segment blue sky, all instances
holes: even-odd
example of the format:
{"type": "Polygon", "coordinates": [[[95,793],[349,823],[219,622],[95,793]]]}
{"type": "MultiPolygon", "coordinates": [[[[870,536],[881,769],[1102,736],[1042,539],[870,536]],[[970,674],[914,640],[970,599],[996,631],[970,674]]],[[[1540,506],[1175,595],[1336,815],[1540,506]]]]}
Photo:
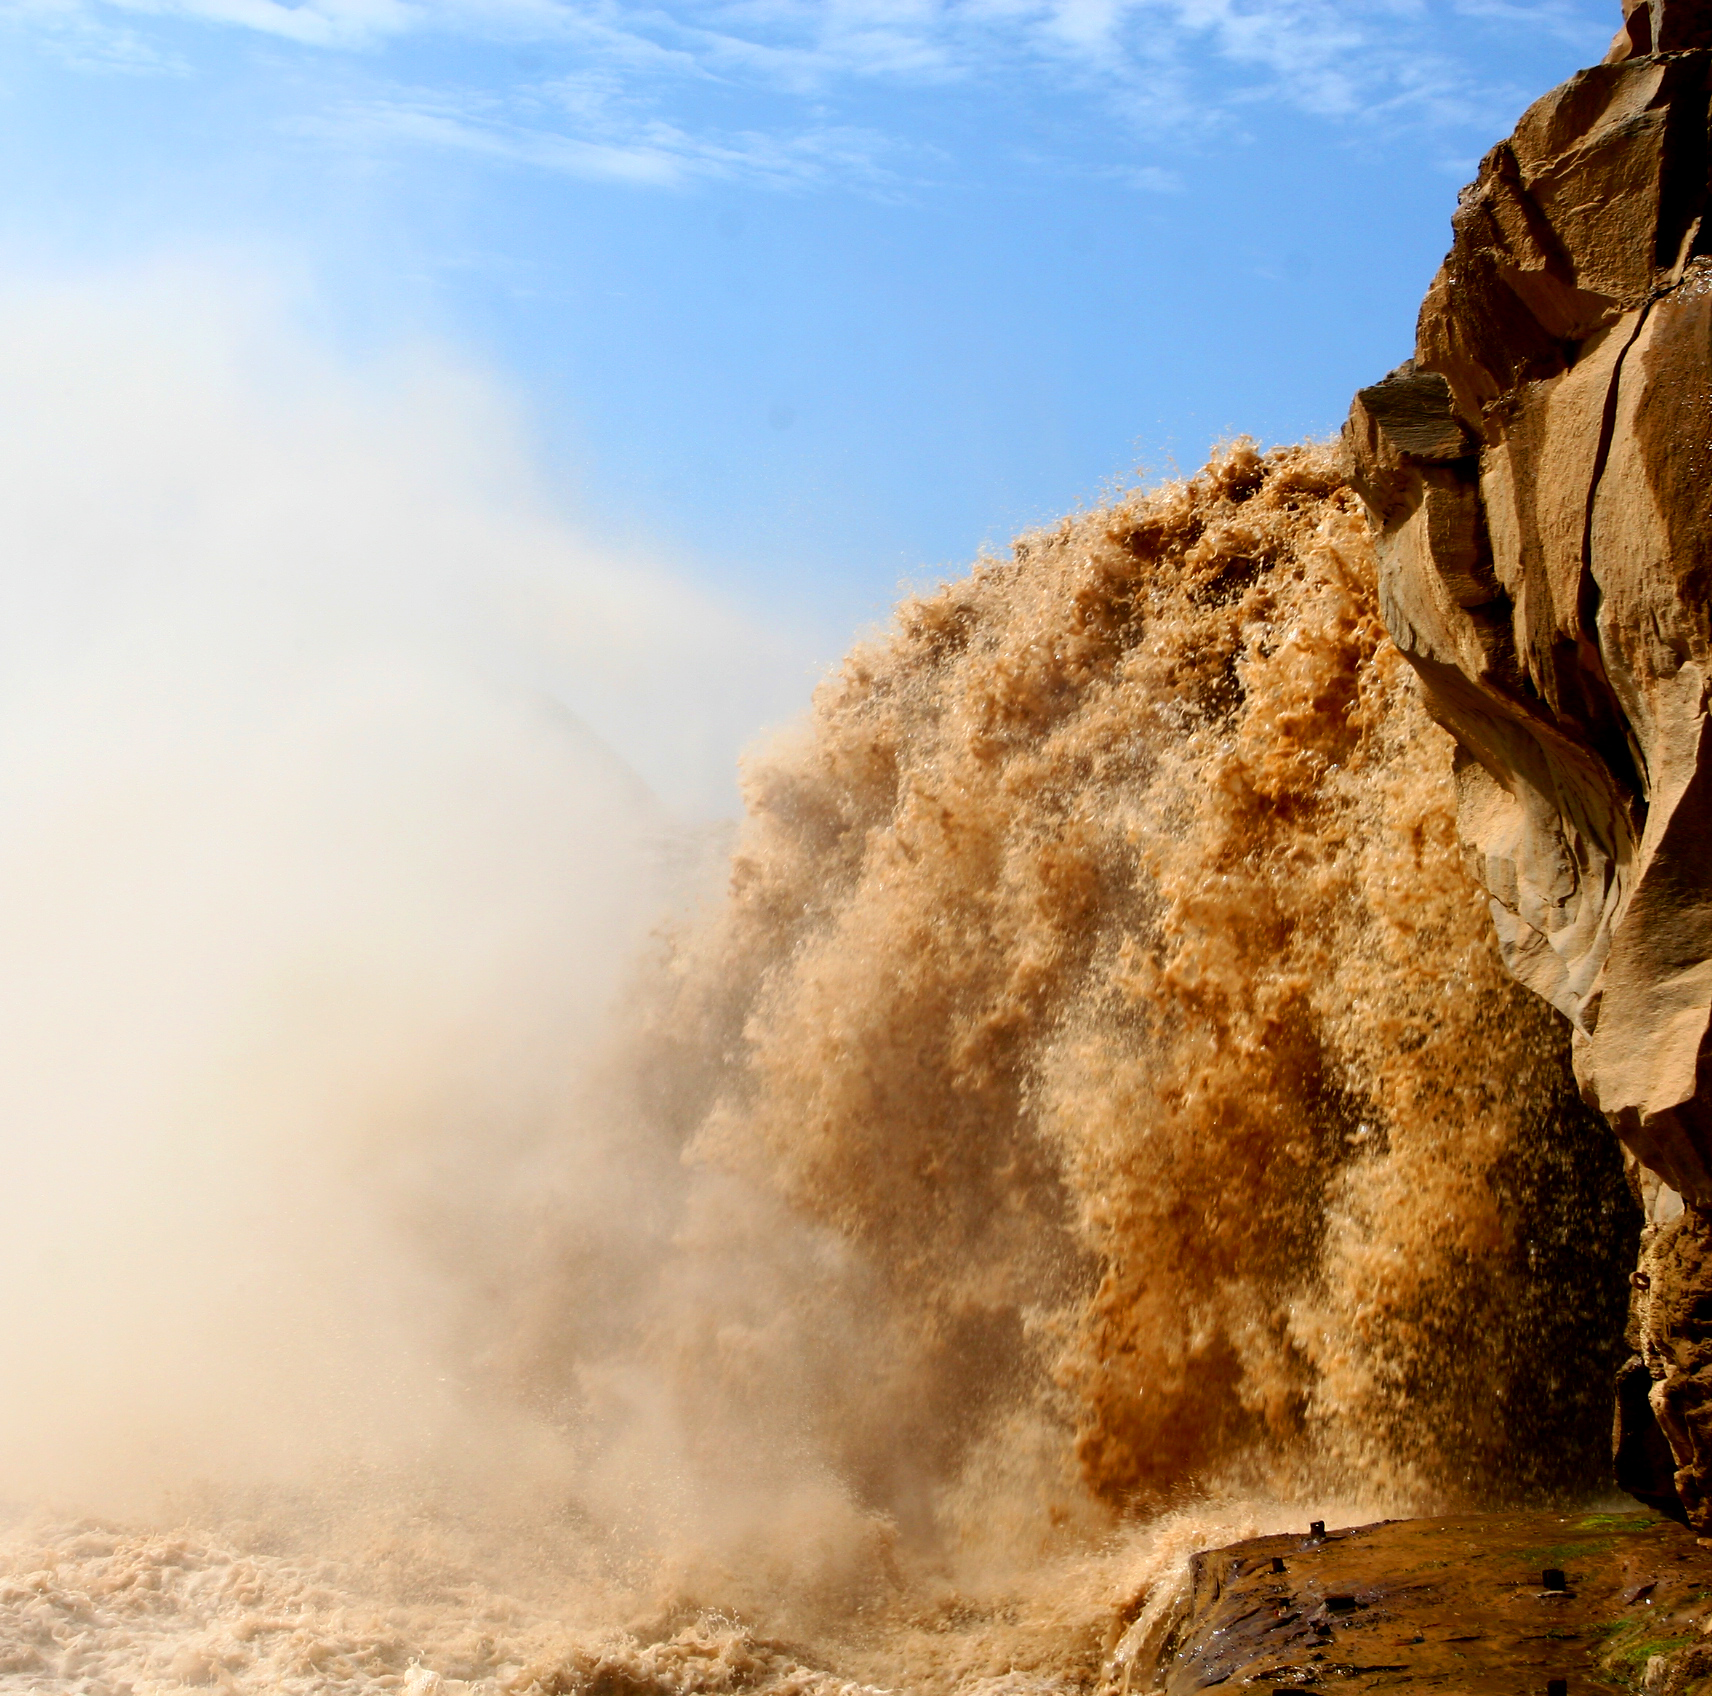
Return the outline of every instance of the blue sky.
{"type": "Polygon", "coordinates": [[[1604,51],[1616,9],[1576,0],[695,0],[652,5],[551,0],[12,0],[0,47],[0,256],[24,322],[56,290],[90,289],[152,301],[179,347],[205,315],[231,354],[232,296],[252,302],[274,336],[365,382],[433,349],[440,406],[467,380],[531,483],[529,498],[623,570],[662,573],[759,630],[774,684],[746,695],[702,754],[719,764],[764,719],[785,713],[860,625],[882,617],[901,580],[931,580],[1136,473],[1191,468],[1219,436],[1245,430],[1270,443],[1335,430],[1352,390],[1407,355],[1417,301],[1445,246],[1456,189],[1529,99],[1604,51]]]}

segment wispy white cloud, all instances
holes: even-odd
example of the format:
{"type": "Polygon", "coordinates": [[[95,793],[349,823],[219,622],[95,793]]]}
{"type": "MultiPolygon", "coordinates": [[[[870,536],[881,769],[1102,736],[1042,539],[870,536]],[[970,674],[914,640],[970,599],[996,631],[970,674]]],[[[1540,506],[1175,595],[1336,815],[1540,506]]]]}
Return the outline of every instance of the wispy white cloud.
{"type": "Polygon", "coordinates": [[[1055,93],[1089,97],[1133,133],[1183,140],[1231,129],[1255,103],[1285,106],[1340,125],[1446,131],[1495,124],[1520,94],[1470,48],[1458,52],[1453,29],[1542,29],[1565,39],[1596,35],[1588,0],[1262,0],[299,0],[12,0],[13,16],[39,19],[64,41],[106,42],[117,60],[148,16],[188,19],[277,37],[309,48],[375,51],[406,35],[492,44],[533,44],[577,59],[577,74],[541,88],[509,87],[498,105],[473,103],[462,90],[391,93],[305,121],[299,128],[371,146],[436,146],[580,176],[655,186],[733,175],[783,186],[843,178],[874,184],[895,179],[897,161],[871,129],[839,122],[836,111],[790,112],[791,102],[833,107],[880,83],[902,92],[976,83],[1034,98],[1055,93]],[[762,128],[720,126],[698,108],[725,95],[773,101],[762,128]]]}
{"type": "Polygon", "coordinates": [[[634,104],[579,79],[545,85],[517,99],[460,96],[432,90],[409,90],[342,106],[295,124],[299,131],[367,152],[402,144],[446,149],[583,179],[672,188],[700,179],[748,180],[779,186],[805,185],[833,178],[884,184],[892,175],[882,161],[897,148],[882,135],[856,128],[828,126],[778,136],[761,131],[695,132],[631,109],[634,104]]]}
{"type": "MultiPolygon", "coordinates": [[[[639,65],[650,49],[663,49],[692,73],[825,97],[857,81],[923,85],[1018,78],[1032,87],[1101,91],[1135,121],[1174,126],[1259,99],[1355,123],[1375,116],[1440,127],[1485,122],[1519,92],[1479,60],[1473,42],[1466,53],[1446,49],[1447,24],[1469,19],[1547,30],[1565,39],[1589,37],[1590,6],[1567,0],[1347,0],[849,0],[686,0],[651,6],[598,0],[553,11],[554,24],[639,65]]],[[[432,0],[451,7],[470,0],[432,0]]]]}
{"type": "Polygon", "coordinates": [[[110,13],[76,0],[0,0],[0,26],[28,34],[58,60],[84,72],[156,75],[186,75],[191,68],[181,55],[168,51],[110,13]]]}
{"type": "Polygon", "coordinates": [[[186,18],[245,29],[314,47],[354,47],[410,31],[424,22],[423,9],[407,0],[306,0],[301,4],[287,4],[280,0],[103,0],[111,9],[135,15],[186,18]]]}
{"type": "Polygon", "coordinates": [[[299,131],[367,151],[398,144],[437,147],[511,163],[525,164],[585,179],[668,187],[683,180],[686,162],[670,148],[637,140],[629,145],[594,142],[512,123],[445,95],[424,92],[345,105],[294,125],[299,131]]]}

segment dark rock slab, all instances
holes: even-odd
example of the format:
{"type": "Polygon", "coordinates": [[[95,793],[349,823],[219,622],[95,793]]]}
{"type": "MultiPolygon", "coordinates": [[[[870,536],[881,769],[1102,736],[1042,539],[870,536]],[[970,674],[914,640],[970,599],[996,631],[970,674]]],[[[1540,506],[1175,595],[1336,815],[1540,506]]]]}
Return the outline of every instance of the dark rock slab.
{"type": "Polygon", "coordinates": [[[1679,1524],[1650,1513],[1517,1512],[1393,1521],[1311,1535],[1270,1535],[1195,1556],[1186,1593],[1164,1630],[1153,1633],[1152,1664],[1114,1665],[1114,1680],[1134,1692],[1150,1685],[1173,1696],[1226,1687],[1260,1692],[1433,1690],[1465,1696],[1544,1696],[1560,1680],[1567,1696],[1644,1691],[1650,1696],[1712,1696],[1712,1550],[1679,1524]]]}

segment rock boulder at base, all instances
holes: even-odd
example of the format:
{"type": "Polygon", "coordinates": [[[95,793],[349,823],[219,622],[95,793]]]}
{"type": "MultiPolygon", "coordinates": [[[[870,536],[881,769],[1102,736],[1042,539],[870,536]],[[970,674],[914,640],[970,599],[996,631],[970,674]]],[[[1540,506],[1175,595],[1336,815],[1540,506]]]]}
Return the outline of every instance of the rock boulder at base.
{"type": "Polygon", "coordinates": [[[1634,1419],[1650,1407],[1670,1444],[1676,1479],[1640,1480],[1640,1491],[1712,1532],[1712,736],[1712,208],[1708,204],[1712,0],[1656,0],[1631,7],[1606,63],[1581,72],[1534,104],[1460,197],[1452,248],[1422,304],[1414,359],[1357,395],[1345,433],[1354,475],[1380,535],[1382,615],[1420,676],[1432,711],[1457,739],[1459,829],[1487,893],[1506,964],[1573,1024],[1577,1077],[1633,1155],[1651,1225],[1632,1340],[1652,1388],[1624,1395],[1626,1463],[1632,1475],[1659,1445],[1634,1419]]]}
{"type": "Polygon", "coordinates": [[[1311,1536],[1271,1535],[1195,1555],[1177,1593],[1150,1608],[1118,1641],[1107,1669],[1108,1688],[1189,1696],[1215,1688],[1285,1696],[1334,1690],[1345,1696],[1402,1691],[1461,1696],[1545,1696],[1559,1679],[1574,1696],[1704,1696],[1712,1682],[1712,1554],[1680,1526],[1646,1513],[1552,1513],[1533,1511],[1384,1522],[1311,1536]]]}

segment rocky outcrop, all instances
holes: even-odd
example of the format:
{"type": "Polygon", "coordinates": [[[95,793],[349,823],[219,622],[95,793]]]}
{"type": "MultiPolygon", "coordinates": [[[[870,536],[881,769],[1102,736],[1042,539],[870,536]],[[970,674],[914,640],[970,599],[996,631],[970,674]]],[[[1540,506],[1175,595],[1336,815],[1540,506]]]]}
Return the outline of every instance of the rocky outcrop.
{"type": "Polygon", "coordinates": [[[1107,1690],[1193,1696],[1204,1690],[1339,1691],[1344,1696],[1414,1690],[1497,1696],[1564,1690],[1622,1696],[1703,1696],[1712,1673],[1712,1555],[1686,1530],[1648,1514],[1534,1512],[1465,1515],[1262,1537],[1195,1555],[1174,1595],[1155,1598],[1112,1651],[1106,1670],[1107,1690]]]}
{"type": "MultiPolygon", "coordinates": [[[[1581,1088],[1617,1128],[1652,1199],[1651,1261],[1636,1347],[1689,1513],[1712,1531],[1712,1340],[1704,1369],[1682,1326],[1712,1326],[1712,737],[1712,210],[1708,203],[1712,4],[1660,0],[1631,10],[1608,58],[1535,102],[1460,197],[1452,247],[1422,306],[1414,360],[1357,396],[1346,431],[1355,479],[1380,532],[1382,615],[1420,676],[1432,711],[1458,740],[1459,829],[1485,887],[1507,965],[1570,1021],[1581,1088]]],[[[1647,1446],[1630,1421],[1630,1463],[1647,1446]]]]}

